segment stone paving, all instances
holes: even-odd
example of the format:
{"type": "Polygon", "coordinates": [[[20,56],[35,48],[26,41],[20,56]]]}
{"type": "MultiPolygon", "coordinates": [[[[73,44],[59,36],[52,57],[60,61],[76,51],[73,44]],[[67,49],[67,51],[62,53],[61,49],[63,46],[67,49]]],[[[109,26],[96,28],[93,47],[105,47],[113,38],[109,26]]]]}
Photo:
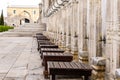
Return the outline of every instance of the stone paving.
{"type": "MultiPolygon", "coordinates": [[[[43,71],[44,67],[41,64],[41,60],[39,52],[37,50],[37,44],[36,39],[35,37],[31,37],[36,33],[36,30],[34,34],[32,31],[29,31],[29,33],[31,35],[25,34],[23,34],[28,32],[26,29],[27,28],[20,29],[20,34],[15,33],[17,32],[19,27],[18,27],[13,30],[6,32],[4,32],[0,33],[0,80],[50,80],[48,79],[44,79],[43,75],[43,71]],[[7,33],[9,34],[6,34],[7,33]]],[[[42,29],[38,32],[41,32],[45,30],[43,30],[44,26],[42,25],[38,28],[42,29]]],[[[56,80],[78,80],[76,79],[62,79],[64,78],[60,79],[60,78],[56,80]]],[[[34,27],[26,27],[29,28],[33,28],[34,30],[34,27]]],[[[82,79],[77,79],[80,80],[82,79]]]]}
{"type": "Polygon", "coordinates": [[[40,76],[42,72],[43,68],[41,65],[41,61],[39,55],[39,54],[36,48],[36,40],[34,38],[30,37],[0,37],[0,80],[43,80],[42,76],[41,78],[40,76]]]}
{"type": "MultiPolygon", "coordinates": [[[[41,65],[41,61],[40,56],[37,50],[37,43],[35,38],[31,37],[0,37],[0,80],[50,80],[48,79],[44,79],[43,75],[43,71],[44,67],[41,65]]],[[[59,80],[78,80],[76,79],[56,79],[59,80]]],[[[80,80],[82,79],[77,79],[80,80]]]]}

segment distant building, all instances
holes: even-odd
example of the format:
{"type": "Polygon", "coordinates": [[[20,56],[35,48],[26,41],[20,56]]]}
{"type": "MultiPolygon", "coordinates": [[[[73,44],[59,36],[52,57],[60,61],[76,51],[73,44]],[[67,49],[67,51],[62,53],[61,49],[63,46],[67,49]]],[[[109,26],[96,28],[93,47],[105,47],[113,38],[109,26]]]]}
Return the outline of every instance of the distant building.
{"type": "Polygon", "coordinates": [[[13,26],[17,26],[21,25],[25,23],[36,23],[39,17],[39,6],[30,6],[16,5],[10,5],[12,6],[8,6],[7,9],[7,18],[5,19],[5,23],[8,25],[13,26]]]}

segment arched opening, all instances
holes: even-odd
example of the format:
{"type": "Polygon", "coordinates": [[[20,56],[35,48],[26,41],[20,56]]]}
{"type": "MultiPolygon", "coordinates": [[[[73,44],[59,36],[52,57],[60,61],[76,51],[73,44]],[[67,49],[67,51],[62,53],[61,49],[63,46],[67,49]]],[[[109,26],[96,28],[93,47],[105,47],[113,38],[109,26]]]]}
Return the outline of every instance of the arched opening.
{"type": "Polygon", "coordinates": [[[27,23],[30,23],[30,20],[26,18],[24,18],[20,20],[20,25],[27,23]]]}
{"type": "Polygon", "coordinates": [[[25,23],[30,23],[30,20],[26,18],[25,19],[25,23]]]}
{"type": "Polygon", "coordinates": [[[29,12],[24,10],[25,11],[22,11],[19,15],[21,16],[20,20],[19,24],[20,22],[20,25],[22,25],[26,23],[30,23],[31,21],[31,16],[29,12]]]}

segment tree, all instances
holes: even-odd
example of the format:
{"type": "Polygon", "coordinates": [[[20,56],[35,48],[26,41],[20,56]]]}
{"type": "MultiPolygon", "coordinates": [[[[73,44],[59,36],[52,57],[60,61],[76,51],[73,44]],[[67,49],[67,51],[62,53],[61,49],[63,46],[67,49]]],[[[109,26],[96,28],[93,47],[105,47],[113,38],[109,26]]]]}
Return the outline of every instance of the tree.
{"type": "Polygon", "coordinates": [[[4,20],[3,11],[2,9],[0,20],[0,25],[4,25],[4,20]]]}

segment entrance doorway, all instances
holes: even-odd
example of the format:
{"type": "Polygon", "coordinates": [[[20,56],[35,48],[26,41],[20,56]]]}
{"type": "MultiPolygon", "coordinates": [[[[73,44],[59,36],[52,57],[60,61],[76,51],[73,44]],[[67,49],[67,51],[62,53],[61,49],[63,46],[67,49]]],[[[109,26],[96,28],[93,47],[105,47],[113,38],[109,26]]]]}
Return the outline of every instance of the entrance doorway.
{"type": "Polygon", "coordinates": [[[25,19],[25,23],[30,23],[30,20],[26,18],[25,19]]]}
{"type": "Polygon", "coordinates": [[[24,18],[20,20],[20,25],[27,23],[30,23],[30,20],[26,18],[24,18]]]}

